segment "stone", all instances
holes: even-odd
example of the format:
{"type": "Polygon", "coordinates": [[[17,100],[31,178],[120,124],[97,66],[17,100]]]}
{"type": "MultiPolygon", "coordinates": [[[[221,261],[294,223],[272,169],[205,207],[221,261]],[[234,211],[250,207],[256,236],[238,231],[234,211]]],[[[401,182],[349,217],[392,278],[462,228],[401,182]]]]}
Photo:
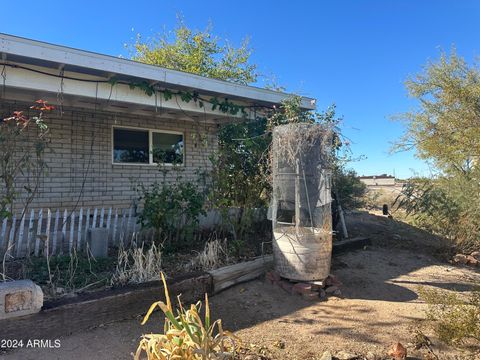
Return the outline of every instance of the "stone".
{"type": "Polygon", "coordinates": [[[352,360],[357,358],[357,355],[355,354],[344,351],[339,351],[335,356],[337,359],[342,360],[352,360]]]}
{"type": "Polygon", "coordinates": [[[467,260],[467,264],[471,266],[477,266],[479,265],[479,261],[474,257],[471,255],[467,255],[466,258],[467,260]]]}
{"type": "Polygon", "coordinates": [[[322,355],[320,359],[321,360],[332,360],[332,355],[330,351],[325,351],[322,355]]]}
{"type": "Polygon", "coordinates": [[[4,282],[0,284],[0,319],[3,319],[27,315],[39,312],[43,304],[43,293],[40,287],[30,280],[17,280],[19,281],[4,282]]]}
{"type": "Polygon", "coordinates": [[[407,350],[401,343],[397,343],[393,345],[391,349],[388,353],[388,356],[390,356],[394,358],[396,360],[402,360],[407,358],[407,350]]]}
{"type": "Polygon", "coordinates": [[[292,290],[294,293],[303,294],[307,294],[311,292],[312,292],[312,288],[311,284],[305,283],[298,283],[293,286],[292,290]]]}
{"type": "Polygon", "coordinates": [[[318,292],[315,292],[311,291],[307,293],[303,293],[301,294],[303,298],[304,299],[310,301],[314,301],[319,299],[319,295],[318,292]]]}
{"type": "Polygon", "coordinates": [[[475,259],[480,261],[480,251],[475,251],[470,254],[470,255],[475,258],[475,259]]]}
{"type": "Polygon", "coordinates": [[[467,265],[466,264],[468,263],[467,256],[463,254],[456,254],[453,258],[453,262],[457,264],[467,265]]]}
{"type": "Polygon", "coordinates": [[[365,359],[368,360],[376,360],[377,358],[377,356],[372,352],[367,352],[366,356],[365,354],[365,359]]]}
{"type": "Polygon", "coordinates": [[[97,258],[108,257],[108,228],[93,228],[88,230],[88,243],[89,249],[93,257],[97,258]]]}
{"type": "Polygon", "coordinates": [[[280,275],[275,271],[268,271],[265,275],[267,281],[268,281],[272,284],[274,284],[280,281],[281,279],[280,275]]]}

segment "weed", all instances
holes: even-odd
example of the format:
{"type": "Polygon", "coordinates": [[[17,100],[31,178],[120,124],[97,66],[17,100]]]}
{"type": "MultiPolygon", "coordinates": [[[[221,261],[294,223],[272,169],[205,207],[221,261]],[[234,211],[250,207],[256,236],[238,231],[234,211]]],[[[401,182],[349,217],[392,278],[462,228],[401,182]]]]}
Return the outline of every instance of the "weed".
{"type": "Polygon", "coordinates": [[[72,292],[94,284],[108,284],[111,275],[111,269],[113,268],[114,260],[110,258],[100,258],[96,259],[73,252],[69,255],[52,256],[48,258],[48,262],[45,258],[37,258],[33,257],[28,260],[25,266],[25,277],[44,287],[48,286],[49,289],[63,289],[64,292],[72,292]]]}
{"type": "Polygon", "coordinates": [[[119,249],[116,268],[111,281],[115,285],[124,285],[128,283],[141,283],[151,281],[157,279],[162,267],[162,249],[153,243],[148,249],[144,248],[144,243],[139,247],[133,247],[126,250],[122,248],[119,249]]]}
{"type": "Polygon", "coordinates": [[[190,267],[193,268],[205,270],[210,270],[215,269],[223,265],[228,262],[227,244],[227,240],[214,239],[206,242],[204,249],[200,252],[191,260],[190,267]]]}
{"type": "Polygon", "coordinates": [[[434,330],[441,340],[449,344],[455,344],[459,345],[464,344],[470,340],[480,341],[480,288],[476,289],[469,294],[464,296],[451,292],[435,290],[429,290],[422,288],[420,291],[420,295],[428,305],[427,318],[433,322],[434,330]]]}

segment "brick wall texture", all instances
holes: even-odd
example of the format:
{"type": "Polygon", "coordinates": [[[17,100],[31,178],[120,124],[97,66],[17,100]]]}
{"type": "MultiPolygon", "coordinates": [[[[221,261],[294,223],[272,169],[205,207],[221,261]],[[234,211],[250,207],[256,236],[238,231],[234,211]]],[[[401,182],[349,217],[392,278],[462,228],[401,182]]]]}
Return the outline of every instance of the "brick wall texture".
{"type": "MultiPolygon", "coordinates": [[[[193,180],[197,179],[197,171],[209,170],[211,166],[209,156],[217,149],[217,126],[200,120],[196,121],[173,120],[159,116],[151,117],[136,115],[127,115],[64,107],[62,115],[58,109],[44,116],[51,133],[51,143],[45,157],[48,165],[48,173],[43,176],[38,195],[32,204],[31,208],[70,209],[74,207],[111,207],[126,208],[132,206],[138,197],[134,187],[140,183],[148,184],[156,180],[160,180],[164,177],[156,165],[112,164],[112,126],[124,126],[145,128],[155,130],[183,131],[184,139],[185,162],[181,174],[184,179],[193,180]]],[[[3,118],[13,111],[22,110],[29,112],[28,107],[4,102],[0,104],[0,114],[3,118]]],[[[176,178],[176,171],[168,170],[167,180],[171,182],[176,178]]],[[[23,182],[19,181],[19,187],[23,182]]]]}

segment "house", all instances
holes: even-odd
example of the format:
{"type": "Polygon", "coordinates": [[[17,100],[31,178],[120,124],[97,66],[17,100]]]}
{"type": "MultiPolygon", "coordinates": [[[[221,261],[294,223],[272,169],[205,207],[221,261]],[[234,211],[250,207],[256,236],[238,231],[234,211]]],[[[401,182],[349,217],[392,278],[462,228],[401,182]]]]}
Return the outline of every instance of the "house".
{"type": "Polygon", "coordinates": [[[362,182],[366,185],[370,187],[394,186],[396,185],[396,180],[394,176],[389,175],[385,174],[380,174],[382,175],[364,176],[360,176],[359,179],[362,182]]]}
{"type": "MultiPolygon", "coordinates": [[[[46,155],[49,168],[42,180],[38,195],[30,207],[36,208],[67,209],[99,206],[125,208],[131,207],[137,197],[133,186],[136,181],[147,183],[161,178],[157,163],[161,160],[167,168],[174,163],[183,168],[183,178],[194,179],[198,170],[208,170],[210,166],[209,157],[217,148],[217,129],[223,124],[248,118],[254,119],[266,109],[279,104],[290,95],[265,89],[237,84],[144,64],[125,59],[69,48],[0,33],[0,110],[2,118],[18,110],[29,111],[29,106],[39,99],[45,100],[57,108],[46,116],[52,136],[51,148],[46,155]],[[153,148],[162,150],[164,155],[160,158],[153,152],[153,148]]],[[[302,97],[302,108],[315,109],[315,100],[302,97]]],[[[170,181],[175,177],[170,171],[166,178],[170,181]]]]}

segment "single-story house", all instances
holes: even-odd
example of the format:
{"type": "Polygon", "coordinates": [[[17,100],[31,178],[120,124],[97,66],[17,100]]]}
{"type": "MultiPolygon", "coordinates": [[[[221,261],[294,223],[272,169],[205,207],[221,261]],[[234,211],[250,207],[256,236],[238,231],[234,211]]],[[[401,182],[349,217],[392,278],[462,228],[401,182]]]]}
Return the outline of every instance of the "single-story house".
{"type": "Polygon", "coordinates": [[[382,175],[363,176],[359,176],[359,180],[363,183],[368,186],[395,186],[396,184],[396,180],[394,176],[389,175],[385,174],[380,174],[382,175]]]}
{"type": "MultiPolygon", "coordinates": [[[[45,116],[52,136],[51,148],[46,155],[49,170],[42,180],[38,196],[32,204],[32,208],[70,209],[76,207],[104,207],[129,208],[138,197],[131,184],[139,179],[145,183],[162,178],[157,166],[158,159],[151,149],[158,148],[164,151],[163,161],[167,167],[173,163],[183,167],[183,178],[193,179],[198,171],[210,168],[209,157],[217,146],[217,130],[223,124],[245,118],[253,119],[265,109],[279,104],[290,95],[284,93],[208,78],[124,59],[4,34],[0,34],[0,112],[3,118],[18,110],[29,113],[29,106],[41,98],[57,108],[45,116]]],[[[306,109],[315,109],[315,100],[304,97],[301,105],[306,109]]]]}

